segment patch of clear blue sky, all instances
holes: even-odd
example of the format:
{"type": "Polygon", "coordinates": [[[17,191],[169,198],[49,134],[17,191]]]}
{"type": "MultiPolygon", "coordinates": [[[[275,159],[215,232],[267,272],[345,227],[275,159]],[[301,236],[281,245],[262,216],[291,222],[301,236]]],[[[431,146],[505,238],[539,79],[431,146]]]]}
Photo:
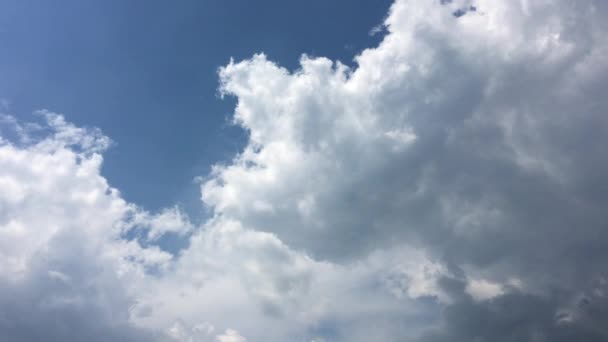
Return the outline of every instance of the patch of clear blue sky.
{"type": "Polygon", "coordinates": [[[228,63],[230,57],[241,60],[261,51],[290,70],[296,68],[301,54],[324,56],[352,65],[352,59],[361,49],[376,45],[381,37],[368,35],[371,28],[381,23],[392,1],[388,0],[153,0],[7,0],[0,0],[0,97],[10,100],[10,112],[24,120],[34,120],[30,112],[42,108],[61,113],[78,125],[99,127],[117,143],[106,153],[103,173],[113,186],[121,190],[126,199],[153,210],[177,203],[194,216],[200,215],[199,187],[192,182],[194,177],[208,174],[211,164],[230,159],[245,143],[245,133],[228,123],[234,107],[234,99],[218,99],[217,94],[217,68],[228,63]]]}

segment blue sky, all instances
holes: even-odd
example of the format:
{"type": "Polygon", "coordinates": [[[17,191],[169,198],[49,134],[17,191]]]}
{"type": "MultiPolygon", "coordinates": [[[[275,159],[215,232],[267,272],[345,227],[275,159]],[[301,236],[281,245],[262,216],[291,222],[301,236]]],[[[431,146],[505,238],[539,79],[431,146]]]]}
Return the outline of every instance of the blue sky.
{"type": "Polygon", "coordinates": [[[29,0],[25,1],[3,1],[0,5],[0,49],[5,52],[0,55],[0,95],[10,101],[12,113],[24,119],[31,118],[31,112],[43,108],[65,114],[69,120],[79,125],[99,127],[118,144],[105,153],[104,174],[113,185],[121,190],[125,198],[153,210],[179,203],[193,215],[199,214],[199,192],[192,182],[194,177],[207,174],[211,164],[229,159],[245,145],[242,129],[229,124],[235,103],[232,98],[219,99],[217,70],[232,58],[239,60],[251,57],[254,53],[263,52],[271,59],[290,69],[297,68],[300,55],[326,56],[352,65],[352,58],[362,49],[377,44],[381,37],[368,35],[371,29],[383,21],[391,1],[386,0],[286,1],[273,0],[251,1],[246,0],[124,1],[67,1],[55,2],[29,0]]]}

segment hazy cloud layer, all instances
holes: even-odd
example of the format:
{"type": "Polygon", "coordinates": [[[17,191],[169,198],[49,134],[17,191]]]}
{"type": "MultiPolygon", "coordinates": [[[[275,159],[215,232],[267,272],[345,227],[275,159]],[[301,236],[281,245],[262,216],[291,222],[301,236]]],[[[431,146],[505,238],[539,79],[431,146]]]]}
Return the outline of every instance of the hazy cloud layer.
{"type": "Polygon", "coordinates": [[[248,60],[228,64],[219,70],[221,93],[238,98],[234,118],[250,135],[248,146],[229,165],[217,165],[202,183],[202,199],[214,217],[197,226],[176,206],[155,214],[124,201],[100,174],[101,154],[112,143],[99,130],[74,127],[60,115],[41,111],[44,123],[22,123],[5,114],[0,121],[0,334],[21,341],[52,340],[283,341],[607,341],[608,331],[602,323],[608,319],[608,211],[608,157],[602,148],[608,144],[608,34],[608,7],[602,1],[395,1],[385,23],[386,34],[380,46],[361,52],[354,69],[324,58],[302,57],[300,69],[290,73],[260,53],[248,60]],[[156,245],[163,234],[189,238],[189,246],[174,255],[156,245]]]}

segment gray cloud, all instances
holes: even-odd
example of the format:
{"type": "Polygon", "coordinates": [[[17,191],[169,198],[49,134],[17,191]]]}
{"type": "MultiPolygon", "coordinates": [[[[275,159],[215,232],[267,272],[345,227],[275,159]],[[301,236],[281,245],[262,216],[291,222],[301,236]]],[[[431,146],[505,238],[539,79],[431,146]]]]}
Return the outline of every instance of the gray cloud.
{"type": "MultiPolygon", "coordinates": [[[[597,2],[475,2],[476,9],[456,18],[441,3],[396,1],[386,22],[389,33],[378,48],[366,50],[357,58],[358,68],[350,71],[325,59],[303,59],[301,71],[291,74],[260,56],[222,69],[223,91],[239,98],[235,119],[252,134],[248,149],[233,164],[219,170],[203,189],[203,199],[220,213],[240,219],[246,226],[276,233],[282,240],[319,258],[340,262],[361,258],[376,249],[405,243],[423,247],[434,257],[462,267],[467,277],[488,279],[497,284],[519,283],[525,293],[563,292],[566,299],[585,291],[597,277],[605,277],[607,243],[604,180],[608,161],[600,149],[606,142],[608,105],[600,93],[606,82],[606,13],[597,2]]],[[[548,307],[561,305],[562,297],[549,299],[548,307]]],[[[460,0],[449,5],[463,6],[469,3],[460,0]]],[[[506,294],[505,301],[519,297],[506,294]]]]}
{"type": "Polygon", "coordinates": [[[454,279],[445,279],[441,282],[455,294],[459,295],[459,299],[443,311],[444,323],[438,328],[423,335],[419,340],[427,342],[452,341],[569,341],[577,340],[586,341],[605,341],[608,333],[603,323],[606,318],[606,300],[604,296],[591,298],[583,296],[574,300],[567,306],[561,306],[557,303],[563,302],[562,293],[551,292],[540,295],[527,294],[515,291],[488,301],[476,302],[464,292],[464,285],[461,281],[454,279]]]}
{"type": "Polygon", "coordinates": [[[134,298],[127,296],[121,279],[115,277],[112,270],[103,270],[104,265],[93,262],[96,258],[88,247],[81,243],[87,239],[77,232],[71,232],[57,236],[48,246],[49,250],[33,259],[28,274],[17,283],[0,282],[0,330],[4,339],[8,341],[108,341],[112,340],[137,341],[158,341],[159,337],[149,331],[133,327],[128,320],[129,306],[133,305],[134,298]]]}

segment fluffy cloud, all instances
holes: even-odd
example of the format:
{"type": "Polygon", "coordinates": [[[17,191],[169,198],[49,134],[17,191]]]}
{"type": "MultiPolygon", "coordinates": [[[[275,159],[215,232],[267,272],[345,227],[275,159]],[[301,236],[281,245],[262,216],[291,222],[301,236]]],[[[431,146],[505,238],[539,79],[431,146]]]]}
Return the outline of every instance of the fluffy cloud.
{"type": "MultiPolygon", "coordinates": [[[[264,339],[271,341],[324,336],[330,331],[336,336],[354,336],[347,331],[366,321],[386,322],[387,317],[394,321],[414,316],[426,308],[421,304],[404,305],[411,291],[412,297],[440,295],[432,281],[440,274],[440,267],[427,262],[423,253],[408,248],[378,253],[357,265],[339,265],[312,260],[306,253],[294,251],[272,234],[246,229],[239,221],[217,217],[196,228],[178,208],[169,208],[155,215],[123,200],[100,174],[101,153],[111,142],[97,130],[74,127],[58,114],[40,111],[43,123],[22,123],[9,116],[4,117],[3,135],[17,132],[15,141],[0,144],[1,218],[0,319],[0,330],[11,339],[25,341],[44,339],[52,341],[121,339],[149,341],[245,341],[241,329],[253,340],[264,339]],[[177,255],[161,250],[154,242],[164,234],[190,235],[190,247],[177,255]],[[335,319],[343,321],[339,327],[332,327],[335,319]],[[280,323],[281,327],[267,328],[280,323]]],[[[356,336],[385,336],[378,326],[356,336]]]]}
{"type": "Polygon", "coordinates": [[[518,289],[543,297],[558,291],[560,305],[592,290],[595,281],[605,275],[607,237],[604,188],[608,160],[600,150],[607,138],[606,102],[601,94],[607,83],[606,5],[595,1],[570,2],[560,1],[515,2],[481,1],[396,1],[385,23],[388,33],[379,47],[364,51],[357,58],[354,70],[323,58],[302,58],[301,69],[291,73],[260,55],[221,69],[222,91],[239,99],[234,119],[250,133],[250,143],[234,163],[217,168],[212,178],[203,187],[203,199],[221,215],[239,219],[246,227],[272,232],[291,246],[308,251],[313,257],[342,263],[360,259],[376,249],[405,244],[421,247],[434,259],[442,260],[455,276],[469,278],[467,290],[478,299],[490,299],[518,289]]]}
{"type": "Polygon", "coordinates": [[[138,210],[120,198],[118,191],[110,187],[99,172],[102,159],[99,153],[109,145],[109,139],[96,130],[78,128],[66,122],[61,116],[47,112],[40,112],[47,124],[21,124],[7,115],[3,132],[16,131],[20,139],[12,143],[5,142],[0,145],[0,258],[0,328],[3,337],[13,341],[103,340],[114,339],[147,340],[148,334],[135,329],[128,324],[128,308],[132,301],[128,281],[139,277],[149,267],[162,267],[172,256],[156,248],[145,249],[119,237],[127,228],[122,218],[138,210]]]}
{"type": "Polygon", "coordinates": [[[602,91],[608,87],[608,7],[601,1],[418,1],[396,0],[384,24],[387,33],[380,45],[358,54],[354,68],[323,58],[303,57],[298,71],[287,71],[261,53],[246,61],[232,62],[219,70],[222,94],[238,98],[234,121],[249,133],[249,144],[231,163],[216,166],[202,184],[202,199],[214,216],[198,226],[176,207],[152,214],[122,199],[100,174],[101,154],[111,143],[99,130],[75,127],[56,114],[44,112],[45,124],[25,124],[5,115],[0,150],[0,332],[17,340],[104,340],[113,339],[173,341],[522,341],[606,340],[608,333],[602,324],[607,316],[608,276],[604,267],[608,259],[606,175],[608,160],[601,147],[608,143],[608,103],[602,91]],[[164,233],[189,238],[188,247],[178,253],[168,253],[155,244],[164,233]]]}

